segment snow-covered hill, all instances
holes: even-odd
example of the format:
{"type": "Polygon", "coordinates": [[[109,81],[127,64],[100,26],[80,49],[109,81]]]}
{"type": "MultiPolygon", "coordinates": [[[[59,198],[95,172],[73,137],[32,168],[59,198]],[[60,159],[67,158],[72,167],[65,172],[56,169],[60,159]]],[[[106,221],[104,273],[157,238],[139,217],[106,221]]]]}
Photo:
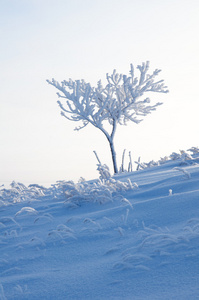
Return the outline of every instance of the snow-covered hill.
{"type": "Polygon", "coordinates": [[[27,187],[13,182],[10,190],[1,188],[0,199],[0,299],[29,299],[65,299],[136,299],[166,300],[177,299],[199,299],[199,166],[196,158],[182,163],[181,160],[168,161],[160,166],[156,166],[132,173],[124,173],[104,182],[100,181],[86,182],[82,181],[77,184],[70,182],[59,182],[48,189],[35,185],[27,187]]]}

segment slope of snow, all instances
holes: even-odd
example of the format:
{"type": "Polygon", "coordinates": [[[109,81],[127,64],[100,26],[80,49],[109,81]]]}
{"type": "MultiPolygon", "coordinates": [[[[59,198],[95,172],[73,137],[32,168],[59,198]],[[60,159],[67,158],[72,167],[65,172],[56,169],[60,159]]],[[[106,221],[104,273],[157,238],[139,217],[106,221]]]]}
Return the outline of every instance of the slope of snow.
{"type": "Polygon", "coordinates": [[[199,166],[194,159],[183,165],[178,160],[167,162],[161,166],[157,166],[131,173],[125,173],[105,182],[94,181],[75,184],[71,182],[59,182],[48,189],[35,185],[27,187],[13,182],[10,190],[0,189],[0,299],[134,299],[199,299],[199,166]]]}

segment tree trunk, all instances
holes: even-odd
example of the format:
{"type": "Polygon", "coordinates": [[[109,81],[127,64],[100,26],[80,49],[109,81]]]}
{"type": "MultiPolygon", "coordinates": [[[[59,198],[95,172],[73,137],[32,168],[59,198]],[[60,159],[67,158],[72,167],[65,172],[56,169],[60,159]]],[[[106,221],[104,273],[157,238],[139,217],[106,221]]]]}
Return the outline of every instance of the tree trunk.
{"type": "Polygon", "coordinates": [[[112,140],[110,141],[109,142],[109,143],[111,151],[113,166],[115,175],[117,173],[118,173],[117,163],[116,158],[116,153],[114,147],[113,140],[112,140]]]}
{"type": "Polygon", "coordinates": [[[117,163],[116,158],[116,154],[113,141],[116,129],[116,126],[117,124],[115,119],[113,119],[113,126],[111,135],[109,135],[109,134],[106,130],[105,131],[103,127],[98,127],[104,134],[106,137],[109,143],[111,152],[112,160],[113,164],[114,174],[118,173],[117,163]]]}

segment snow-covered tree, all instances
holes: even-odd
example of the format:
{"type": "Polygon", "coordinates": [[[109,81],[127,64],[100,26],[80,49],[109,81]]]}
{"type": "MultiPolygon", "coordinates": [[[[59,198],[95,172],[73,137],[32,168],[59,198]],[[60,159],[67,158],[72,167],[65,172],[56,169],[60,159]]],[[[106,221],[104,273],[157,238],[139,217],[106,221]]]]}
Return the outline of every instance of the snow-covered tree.
{"type": "Polygon", "coordinates": [[[137,66],[138,71],[139,73],[137,78],[135,75],[135,71],[133,66],[131,63],[130,72],[130,76],[118,74],[115,69],[111,75],[106,74],[107,83],[105,87],[102,86],[101,80],[97,82],[97,87],[92,87],[90,83],[87,83],[83,80],[65,80],[60,83],[54,79],[46,81],[61,91],[56,94],[65,101],[64,102],[58,101],[58,103],[61,109],[61,115],[67,119],[73,121],[82,121],[81,125],[74,129],[79,130],[87,126],[89,123],[100,130],[106,137],[109,143],[113,162],[114,172],[118,173],[116,158],[116,154],[114,146],[114,138],[117,127],[117,125],[126,125],[127,121],[131,121],[138,124],[142,119],[139,118],[145,116],[157,109],[155,108],[163,103],[157,103],[151,106],[149,97],[141,97],[149,92],[168,93],[167,87],[164,84],[164,80],[160,80],[156,81],[155,79],[161,70],[157,69],[151,74],[148,74],[149,66],[148,60],[147,62],[137,66]]]}

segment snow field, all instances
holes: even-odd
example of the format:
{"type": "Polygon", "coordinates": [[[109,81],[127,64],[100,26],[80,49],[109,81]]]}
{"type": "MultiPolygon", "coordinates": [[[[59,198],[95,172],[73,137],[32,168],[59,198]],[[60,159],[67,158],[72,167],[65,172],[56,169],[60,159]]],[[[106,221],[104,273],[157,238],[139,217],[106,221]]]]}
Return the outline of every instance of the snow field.
{"type": "Polygon", "coordinates": [[[58,182],[47,189],[37,185],[27,187],[22,184],[13,182],[10,190],[1,188],[0,197],[0,299],[156,299],[199,299],[199,190],[198,186],[199,174],[199,166],[191,160],[184,165],[178,160],[166,162],[162,165],[149,168],[137,172],[121,174],[109,179],[86,182],[82,180],[76,184],[72,182],[58,182]]]}

